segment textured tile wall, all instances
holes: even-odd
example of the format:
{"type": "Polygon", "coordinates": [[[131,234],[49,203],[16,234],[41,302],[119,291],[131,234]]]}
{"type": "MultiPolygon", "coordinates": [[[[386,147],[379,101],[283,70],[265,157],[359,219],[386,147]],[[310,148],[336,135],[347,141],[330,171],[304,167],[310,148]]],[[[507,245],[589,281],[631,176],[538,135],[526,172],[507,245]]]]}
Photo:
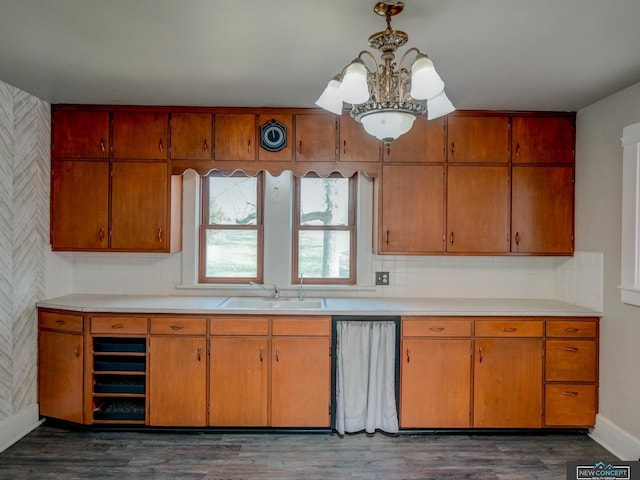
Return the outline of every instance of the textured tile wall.
{"type": "Polygon", "coordinates": [[[15,414],[37,402],[37,321],[35,303],[43,297],[44,290],[45,252],[48,244],[50,111],[48,103],[0,81],[0,421],[15,414]]]}

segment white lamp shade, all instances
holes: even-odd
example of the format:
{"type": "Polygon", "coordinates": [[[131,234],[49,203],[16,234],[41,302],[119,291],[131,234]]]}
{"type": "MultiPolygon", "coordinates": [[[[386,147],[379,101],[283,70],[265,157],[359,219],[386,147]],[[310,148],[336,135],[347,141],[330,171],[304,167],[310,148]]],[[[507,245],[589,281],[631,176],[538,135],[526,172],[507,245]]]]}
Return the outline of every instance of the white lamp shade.
{"type": "Polygon", "coordinates": [[[449,99],[443,89],[439,95],[433,98],[427,100],[427,119],[429,120],[441,117],[455,111],[455,107],[449,99]]]}
{"type": "Polygon", "coordinates": [[[379,110],[362,117],[361,122],[366,132],[384,142],[389,143],[410,130],[415,119],[415,116],[404,112],[384,110],[379,110]]]}
{"type": "Polygon", "coordinates": [[[341,82],[335,79],[332,79],[316,102],[316,105],[328,111],[338,115],[341,115],[343,107],[343,102],[342,97],[340,94],[340,90],[341,82]]]}
{"type": "Polygon", "coordinates": [[[367,79],[367,70],[362,60],[356,59],[346,68],[340,89],[340,93],[344,102],[352,104],[360,104],[366,102],[370,97],[367,79]]]}
{"type": "Polygon", "coordinates": [[[421,100],[433,98],[443,91],[444,87],[444,83],[439,75],[436,71],[432,61],[427,56],[420,54],[415,60],[412,65],[411,84],[411,88],[410,95],[415,99],[421,100]]]}

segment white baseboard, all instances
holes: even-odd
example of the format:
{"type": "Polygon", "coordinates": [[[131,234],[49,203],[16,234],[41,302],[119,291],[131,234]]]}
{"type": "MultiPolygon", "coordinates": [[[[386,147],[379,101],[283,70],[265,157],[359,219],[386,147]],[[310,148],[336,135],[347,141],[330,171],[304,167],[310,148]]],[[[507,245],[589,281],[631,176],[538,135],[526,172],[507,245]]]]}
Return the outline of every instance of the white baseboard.
{"type": "Polygon", "coordinates": [[[41,424],[42,422],[39,418],[39,406],[35,404],[18,413],[1,421],[0,424],[0,452],[2,452],[41,424]]]}
{"type": "Polygon", "coordinates": [[[624,430],[603,416],[599,414],[596,417],[596,424],[589,436],[620,459],[624,461],[636,461],[640,459],[640,440],[624,430]]]}

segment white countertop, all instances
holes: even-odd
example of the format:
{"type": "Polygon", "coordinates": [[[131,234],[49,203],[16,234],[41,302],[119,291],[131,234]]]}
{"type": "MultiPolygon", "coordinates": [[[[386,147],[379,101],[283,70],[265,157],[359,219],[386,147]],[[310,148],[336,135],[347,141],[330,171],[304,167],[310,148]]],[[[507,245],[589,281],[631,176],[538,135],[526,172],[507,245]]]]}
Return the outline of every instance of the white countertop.
{"type": "Polygon", "coordinates": [[[279,308],[231,309],[220,307],[229,297],[183,296],[100,295],[96,294],[74,294],[42,301],[37,303],[38,307],[82,312],[146,313],[199,314],[243,314],[350,315],[432,315],[453,316],[457,315],[478,316],[600,316],[601,312],[559,301],[543,299],[496,299],[450,298],[326,298],[324,308],[287,309],[285,300],[279,308]]]}

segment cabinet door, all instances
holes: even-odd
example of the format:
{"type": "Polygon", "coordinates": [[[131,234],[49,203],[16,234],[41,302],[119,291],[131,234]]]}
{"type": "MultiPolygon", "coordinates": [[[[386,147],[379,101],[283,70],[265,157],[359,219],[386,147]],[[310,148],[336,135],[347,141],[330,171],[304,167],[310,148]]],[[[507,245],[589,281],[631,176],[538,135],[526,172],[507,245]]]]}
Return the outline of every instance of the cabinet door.
{"type": "Polygon", "coordinates": [[[448,161],[456,163],[507,163],[509,159],[509,117],[479,116],[453,116],[448,117],[448,161]]]}
{"type": "Polygon", "coordinates": [[[305,162],[334,162],[336,159],[337,145],[337,119],[333,116],[312,114],[308,115],[296,115],[295,119],[296,125],[296,161],[305,162]]]}
{"type": "Polygon", "coordinates": [[[211,160],[212,156],[212,127],[213,129],[212,116],[210,113],[172,113],[171,118],[171,159],[186,159],[211,160]]]}
{"type": "MultiPolygon", "coordinates": [[[[258,159],[261,161],[291,161],[293,158],[293,144],[294,140],[293,123],[293,119],[292,115],[282,114],[277,114],[265,115],[267,114],[258,116],[258,131],[259,139],[258,159]],[[262,132],[262,127],[266,125],[273,120],[278,122],[286,128],[286,133],[287,143],[283,148],[277,151],[270,151],[262,147],[263,142],[261,138],[262,132]]],[[[267,129],[268,140],[273,140],[273,136],[269,135],[269,130],[267,129]]]]}
{"type": "Polygon", "coordinates": [[[149,417],[150,425],[157,426],[205,426],[207,416],[206,337],[152,336],[150,340],[149,361],[149,417]]]}
{"type": "Polygon", "coordinates": [[[442,252],[444,248],[444,167],[424,165],[383,165],[380,195],[380,221],[378,249],[380,253],[417,254],[431,252],[442,252]]]}
{"type": "Polygon", "coordinates": [[[83,423],[83,335],[49,331],[39,331],[38,369],[38,388],[40,415],[77,423],[83,423]]]}
{"type": "Polygon", "coordinates": [[[326,337],[290,338],[274,337],[272,341],[272,388],[271,411],[271,427],[330,427],[330,404],[331,376],[330,339],[326,337]]]}
{"type": "Polygon", "coordinates": [[[216,114],[214,122],[215,148],[214,158],[218,161],[223,160],[252,161],[256,159],[256,122],[255,115],[251,114],[216,114]]]}
{"type": "Polygon", "coordinates": [[[268,425],[268,374],[270,357],[268,347],[268,337],[259,337],[244,336],[240,337],[211,337],[210,376],[210,416],[209,425],[214,426],[260,427],[268,425]]]}
{"type": "Polygon", "coordinates": [[[109,167],[109,163],[101,161],[54,161],[52,166],[51,223],[51,243],[54,250],[99,250],[108,248],[109,167]]]}
{"type": "Polygon", "coordinates": [[[572,164],[574,160],[575,117],[513,117],[512,122],[512,141],[513,163],[549,163],[572,164]]]}
{"type": "Polygon", "coordinates": [[[166,251],[169,242],[167,227],[168,180],[166,163],[114,162],[112,168],[112,234],[111,245],[112,249],[155,251],[166,251]]]}
{"type": "Polygon", "coordinates": [[[168,114],[160,112],[113,112],[113,159],[133,159],[166,160],[168,148],[167,140],[168,136],[168,114]]]}
{"type": "Polygon", "coordinates": [[[573,251],[574,212],[574,196],[573,167],[541,167],[513,166],[512,205],[511,251],[517,253],[566,254],[570,255],[573,251]]]}
{"type": "Polygon", "coordinates": [[[445,124],[444,117],[433,120],[427,120],[425,116],[417,118],[410,131],[396,139],[389,145],[383,147],[383,162],[392,162],[431,163],[439,163],[444,162],[445,154],[445,124]]]}
{"type": "Polygon", "coordinates": [[[541,427],[542,405],[542,339],[501,339],[475,338],[474,391],[474,426],[493,428],[537,428],[541,427]]]}
{"type": "Polygon", "coordinates": [[[105,159],[109,158],[109,111],[77,111],[53,110],[53,137],[52,151],[54,157],[60,158],[105,159]]]}
{"type": "Polygon", "coordinates": [[[449,166],[447,170],[447,251],[458,253],[505,253],[509,251],[509,177],[508,166],[449,166]]]}
{"type": "Polygon", "coordinates": [[[340,119],[340,123],[339,160],[343,162],[378,162],[380,158],[382,143],[374,137],[366,133],[362,125],[348,115],[343,115],[340,119]]]}
{"type": "Polygon", "coordinates": [[[402,339],[400,414],[400,425],[405,428],[468,428],[470,424],[471,380],[471,339],[422,339],[402,339]]]}

